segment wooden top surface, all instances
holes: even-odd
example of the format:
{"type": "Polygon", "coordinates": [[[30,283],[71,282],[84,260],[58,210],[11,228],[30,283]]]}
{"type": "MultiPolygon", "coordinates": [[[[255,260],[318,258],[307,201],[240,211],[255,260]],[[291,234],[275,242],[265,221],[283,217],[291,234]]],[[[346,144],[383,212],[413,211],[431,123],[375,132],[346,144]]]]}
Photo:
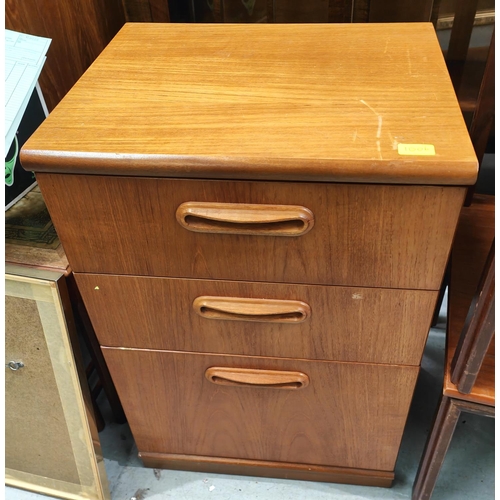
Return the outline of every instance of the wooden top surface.
{"type": "Polygon", "coordinates": [[[21,158],[25,168],[38,171],[180,177],[270,179],[464,185],[476,182],[477,162],[432,25],[428,23],[388,24],[227,25],[131,24],[125,26],[22,149],[21,158]],[[400,155],[397,144],[432,144],[435,149],[435,156],[400,155]]]}
{"type": "Polygon", "coordinates": [[[449,319],[447,339],[447,354],[444,384],[444,394],[451,397],[495,406],[494,373],[495,372],[494,337],[491,343],[480,370],[473,388],[470,394],[463,394],[458,391],[456,385],[450,381],[452,359],[473,298],[477,288],[494,236],[495,229],[494,196],[475,195],[471,206],[462,209],[455,237],[452,254],[452,266],[449,293],[449,319]]]}

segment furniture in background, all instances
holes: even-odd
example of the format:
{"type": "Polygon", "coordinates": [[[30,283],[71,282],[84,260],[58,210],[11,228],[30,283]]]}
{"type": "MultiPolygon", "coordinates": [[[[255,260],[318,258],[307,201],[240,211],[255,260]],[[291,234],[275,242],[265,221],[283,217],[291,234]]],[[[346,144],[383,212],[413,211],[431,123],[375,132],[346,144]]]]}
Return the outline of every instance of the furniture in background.
{"type": "Polygon", "coordinates": [[[5,261],[7,265],[13,265],[19,268],[33,269],[51,271],[56,274],[58,283],[64,282],[70,298],[72,317],[81,341],[83,341],[90,360],[86,367],[87,379],[92,380],[91,393],[91,399],[97,425],[99,432],[104,426],[104,421],[96,401],[101,389],[103,389],[110,404],[115,421],[119,423],[125,422],[125,416],[91,324],[75,283],[72,273],[62,246],[49,215],[39,188],[35,187],[5,213],[5,261]],[[97,377],[93,375],[94,371],[97,377]]]}
{"type": "Polygon", "coordinates": [[[5,278],[5,313],[6,323],[5,346],[6,361],[5,408],[5,479],[7,485],[53,496],[75,500],[99,500],[110,499],[103,459],[78,346],[64,274],[57,271],[43,270],[7,264],[5,278]]]}
{"type": "Polygon", "coordinates": [[[456,2],[456,10],[451,28],[450,39],[444,53],[451,78],[467,123],[470,124],[473,115],[478,105],[480,87],[485,82],[494,81],[494,54],[488,59],[488,53],[494,50],[494,40],[476,47],[471,44],[472,40],[473,28],[478,25],[477,17],[479,1],[475,0],[456,2]],[[487,71],[491,72],[491,76],[487,77],[487,71]]]}
{"type": "Polygon", "coordinates": [[[47,59],[39,79],[40,85],[47,103],[48,110],[52,111],[59,102],[85,71],[123,25],[125,21],[124,9],[121,0],[89,0],[82,2],[75,0],[67,0],[63,2],[28,0],[21,2],[14,0],[6,0],[5,5],[5,27],[12,30],[27,33],[52,39],[47,59]]]}
{"type": "MultiPolygon", "coordinates": [[[[424,22],[432,20],[433,7],[437,2],[429,0],[280,0],[169,0],[170,18],[173,22],[219,22],[232,23],[236,22],[253,23],[336,23],[369,22],[377,23],[386,22],[424,22]]],[[[136,21],[144,20],[151,21],[148,17],[153,10],[153,4],[159,4],[166,5],[166,0],[126,0],[125,4],[130,3],[144,7],[149,3],[151,9],[144,8],[143,18],[129,19],[136,21]]]]}
{"type": "Polygon", "coordinates": [[[430,498],[461,412],[468,412],[493,417],[495,402],[494,371],[495,362],[493,337],[494,329],[494,197],[476,194],[471,205],[462,209],[452,250],[446,355],[443,394],[434,423],[429,436],[414,484],[413,500],[424,500],[430,498]]]}
{"type": "MultiPolygon", "coordinates": [[[[236,22],[253,23],[320,23],[329,22],[333,23],[368,22],[377,23],[400,22],[433,22],[437,29],[448,29],[454,24],[456,10],[463,9],[462,4],[467,4],[466,8],[470,9],[471,1],[459,2],[452,0],[370,0],[195,0],[123,0],[126,18],[130,22],[221,22],[232,23],[236,22]]],[[[482,25],[494,22],[494,0],[482,0],[472,7],[475,13],[474,25],[482,25]]]]}
{"type": "MultiPolygon", "coordinates": [[[[447,64],[451,73],[452,81],[455,77],[454,87],[465,119],[472,112],[472,119],[469,126],[469,133],[479,164],[478,182],[468,188],[467,196],[464,203],[467,207],[470,204],[478,183],[480,188],[479,193],[484,194],[494,194],[494,185],[488,185],[487,189],[479,184],[485,176],[481,177],[481,165],[492,135],[494,122],[494,34],[493,33],[479,90],[477,97],[470,101],[470,85],[466,88],[465,92],[461,91],[461,87],[467,87],[456,80],[457,76],[456,68],[458,63],[458,78],[465,72],[467,51],[461,54],[462,59],[456,61],[448,58],[447,64]],[[465,93],[469,98],[460,100],[460,96],[465,93]]],[[[437,323],[440,310],[445,291],[449,283],[450,269],[449,263],[441,287],[433,318],[432,325],[437,323]]],[[[472,31],[472,20],[466,18],[468,25],[472,31]]],[[[455,37],[456,43],[460,41],[460,37],[455,37]]],[[[467,75],[471,71],[466,71],[467,75]]],[[[466,48],[469,46],[467,41],[466,48]]]]}
{"type": "MultiPolygon", "coordinates": [[[[126,22],[170,22],[170,6],[168,0],[122,0],[126,22]]],[[[183,15],[188,12],[192,1],[181,0],[173,6],[174,11],[173,16],[177,22],[185,22],[189,19],[183,19],[183,15]]]]}
{"type": "Polygon", "coordinates": [[[394,476],[394,467],[434,307],[467,186],[475,182],[477,163],[432,25],[190,25],[130,23],[123,28],[78,84],[22,149],[23,167],[35,170],[45,200],[64,247],[126,413],[143,462],[150,466],[390,486],[394,476]],[[164,47],[160,58],[151,45],[164,47]]]}
{"type": "MultiPolygon", "coordinates": [[[[495,111],[495,81],[494,74],[495,70],[494,66],[495,54],[494,47],[495,39],[494,32],[491,40],[483,76],[477,99],[474,108],[471,125],[469,131],[480,168],[493,132],[495,111]]],[[[466,205],[470,204],[476,186],[472,186],[468,192],[466,200],[466,205]]],[[[494,185],[489,188],[494,192],[494,185]]]]}

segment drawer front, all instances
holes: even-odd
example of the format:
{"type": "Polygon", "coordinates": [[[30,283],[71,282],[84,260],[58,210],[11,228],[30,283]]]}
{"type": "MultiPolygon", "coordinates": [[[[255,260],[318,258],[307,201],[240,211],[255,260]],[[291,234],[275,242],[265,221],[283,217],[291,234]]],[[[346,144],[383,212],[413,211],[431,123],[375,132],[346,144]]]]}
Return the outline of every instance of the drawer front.
{"type": "Polygon", "coordinates": [[[119,347],[160,349],[214,353],[418,365],[426,339],[437,293],[432,291],[257,283],[77,274],[76,279],[101,345],[119,347]]]}
{"type": "Polygon", "coordinates": [[[104,354],[122,402],[139,450],[143,452],[166,453],[350,467],[393,471],[418,371],[417,367],[282,360],[274,358],[259,358],[103,348],[104,354]]]}
{"type": "Polygon", "coordinates": [[[264,182],[208,181],[48,174],[39,173],[37,177],[51,215],[73,270],[77,272],[320,284],[437,290],[440,285],[464,192],[463,188],[451,187],[264,182]]]}

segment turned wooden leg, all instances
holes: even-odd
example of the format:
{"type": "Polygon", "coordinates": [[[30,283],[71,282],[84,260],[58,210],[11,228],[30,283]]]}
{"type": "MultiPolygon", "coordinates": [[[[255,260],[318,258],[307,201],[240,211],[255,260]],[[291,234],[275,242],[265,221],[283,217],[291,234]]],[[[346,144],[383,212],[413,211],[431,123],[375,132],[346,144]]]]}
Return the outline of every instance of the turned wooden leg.
{"type": "Polygon", "coordinates": [[[442,396],[438,411],[426,444],[413,487],[412,500],[426,500],[430,498],[433,491],[443,462],[451,441],[461,410],[454,402],[454,400],[446,396],[442,396]]]}

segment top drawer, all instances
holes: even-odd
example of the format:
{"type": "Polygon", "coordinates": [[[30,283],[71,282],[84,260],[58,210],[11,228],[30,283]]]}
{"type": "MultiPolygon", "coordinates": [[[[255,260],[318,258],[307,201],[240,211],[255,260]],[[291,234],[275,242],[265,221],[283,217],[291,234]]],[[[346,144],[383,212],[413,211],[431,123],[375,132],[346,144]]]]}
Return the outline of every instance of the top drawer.
{"type": "Polygon", "coordinates": [[[37,178],[73,271],[82,272],[219,279],[404,288],[439,289],[465,188],[449,187],[282,182],[189,180],[71,175],[39,173],[37,178]],[[224,208],[222,215],[217,211],[189,211],[204,203],[241,204],[224,208]],[[283,224],[274,222],[276,214],[283,209],[275,206],[302,207],[284,215],[293,221],[283,224]],[[271,205],[265,210],[240,205],[271,205]],[[178,210],[182,203],[187,210],[181,214],[178,210]],[[185,226],[178,221],[187,214],[185,226]],[[296,236],[275,235],[290,232],[296,236]]]}

